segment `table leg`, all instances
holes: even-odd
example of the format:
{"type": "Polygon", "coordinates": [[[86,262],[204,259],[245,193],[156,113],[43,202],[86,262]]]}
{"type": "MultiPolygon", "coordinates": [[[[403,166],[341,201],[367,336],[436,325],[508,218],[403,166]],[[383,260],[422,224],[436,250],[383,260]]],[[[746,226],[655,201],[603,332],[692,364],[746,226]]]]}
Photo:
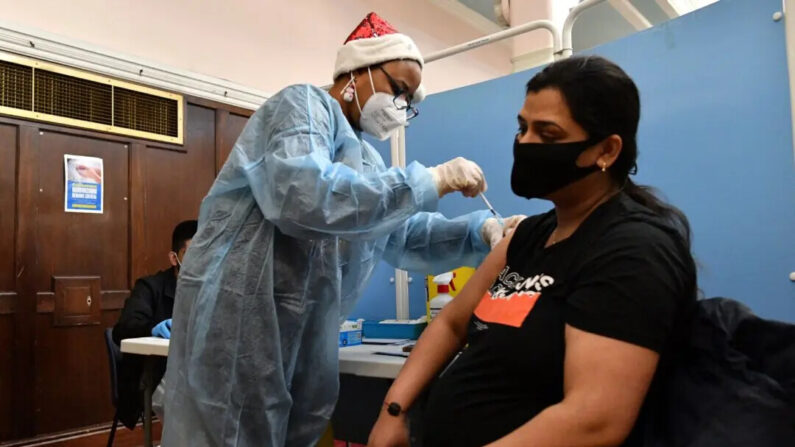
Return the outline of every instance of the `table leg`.
{"type": "Polygon", "coordinates": [[[154,356],[146,356],[145,360],[143,377],[144,387],[144,447],[152,447],[152,409],[153,379],[153,367],[155,359],[154,356]]]}

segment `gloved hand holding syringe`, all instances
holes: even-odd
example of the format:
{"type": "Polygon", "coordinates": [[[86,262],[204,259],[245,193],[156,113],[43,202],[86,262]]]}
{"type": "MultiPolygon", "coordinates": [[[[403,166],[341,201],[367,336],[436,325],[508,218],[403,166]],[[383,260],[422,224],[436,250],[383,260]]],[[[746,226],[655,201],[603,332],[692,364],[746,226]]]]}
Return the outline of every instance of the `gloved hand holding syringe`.
{"type": "Polygon", "coordinates": [[[494,217],[486,220],[481,230],[483,238],[492,248],[496,246],[502,238],[509,235],[526,217],[525,215],[515,215],[504,219],[495,209],[481,191],[479,195],[487,207],[494,217]]]}
{"type": "Polygon", "coordinates": [[[474,162],[459,157],[428,169],[432,176],[440,197],[458,190],[466,197],[474,197],[478,194],[494,217],[486,219],[481,228],[480,232],[483,239],[491,248],[495,247],[501,239],[512,232],[515,228],[526,216],[518,215],[504,219],[494,208],[483,193],[487,188],[485,177],[480,167],[474,162]]]}

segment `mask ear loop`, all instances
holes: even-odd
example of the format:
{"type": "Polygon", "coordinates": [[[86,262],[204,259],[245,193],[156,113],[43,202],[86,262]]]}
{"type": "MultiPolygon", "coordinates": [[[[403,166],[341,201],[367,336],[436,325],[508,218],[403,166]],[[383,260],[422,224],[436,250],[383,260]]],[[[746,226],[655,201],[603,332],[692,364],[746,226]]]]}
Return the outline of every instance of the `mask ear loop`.
{"type": "Polygon", "coordinates": [[[368,67],[368,73],[371,86],[374,95],[376,93],[375,86],[374,88],[374,83],[372,77],[371,69],[372,68],[368,67]]]}
{"type": "Polygon", "coordinates": [[[358,93],[355,87],[355,80],[352,72],[351,75],[351,80],[354,84],[353,93],[359,112],[362,113],[362,108],[358,97],[358,93]]]}
{"type": "Polygon", "coordinates": [[[351,78],[346,85],[339,91],[342,95],[344,101],[349,103],[353,101],[354,97],[355,89],[355,80],[351,72],[351,78]]]}
{"type": "Polygon", "coordinates": [[[177,252],[172,251],[169,253],[173,253],[176,260],[179,268],[181,269],[182,265],[177,252]]]}

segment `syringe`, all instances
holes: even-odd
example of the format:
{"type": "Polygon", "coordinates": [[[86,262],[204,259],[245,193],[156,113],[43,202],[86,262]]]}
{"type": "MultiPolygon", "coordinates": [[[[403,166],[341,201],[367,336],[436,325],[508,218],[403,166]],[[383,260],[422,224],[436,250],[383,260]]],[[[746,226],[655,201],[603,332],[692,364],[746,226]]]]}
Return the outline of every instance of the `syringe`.
{"type": "Polygon", "coordinates": [[[489,210],[497,219],[502,226],[504,222],[502,217],[493,207],[488,200],[485,195],[481,192],[479,195],[489,210]]]}

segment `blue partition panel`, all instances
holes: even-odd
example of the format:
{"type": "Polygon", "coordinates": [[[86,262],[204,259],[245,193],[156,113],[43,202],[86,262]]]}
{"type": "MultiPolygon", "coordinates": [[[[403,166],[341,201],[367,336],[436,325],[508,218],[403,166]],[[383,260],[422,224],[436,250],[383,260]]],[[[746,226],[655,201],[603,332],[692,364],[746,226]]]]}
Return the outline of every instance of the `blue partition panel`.
{"type": "MultiPolygon", "coordinates": [[[[640,160],[636,181],[658,187],[669,200],[689,216],[694,232],[694,253],[700,265],[699,280],[705,296],[726,296],[741,300],[762,316],[795,322],[795,285],[787,277],[795,268],[795,184],[790,107],[783,22],[774,22],[770,16],[781,8],[781,0],[723,0],[704,9],[589,51],[617,62],[634,78],[642,95],[642,118],[639,134],[640,160]]],[[[512,139],[516,131],[516,115],[524,100],[524,85],[537,70],[531,70],[484,83],[434,95],[421,104],[421,114],[407,130],[407,158],[430,166],[461,155],[481,164],[489,181],[488,198],[502,214],[535,214],[551,208],[549,202],[518,199],[510,190],[512,139]]],[[[394,316],[394,300],[385,300],[372,284],[357,310],[367,309],[370,315],[385,318],[394,316]]],[[[458,196],[443,198],[440,211],[452,216],[483,208],[479,201],[458,196]]],[[[411,287],[411,311],[414,316],[424,313],[422,274],[418,272],[411,287]]]]}
{"type": "Polygon", "coordinates": [[[774,23],[771,15],[781,9],[781,0],[723,0],[711,6],[626,39],[605,45],[592,51],[617,61],[636,81],[642,94],[643,116],[640,128],[639,143],[641,150],[639,181],[659,187],[669,199],[689,216],[694,232],[694,253],[700,264],[699,281],[706,296],[727,296],[743,301],[762,316],[795,322],[795,284],[787,278],[795,268],[795,190],[790,102],[783,21],[774,23]]]}

